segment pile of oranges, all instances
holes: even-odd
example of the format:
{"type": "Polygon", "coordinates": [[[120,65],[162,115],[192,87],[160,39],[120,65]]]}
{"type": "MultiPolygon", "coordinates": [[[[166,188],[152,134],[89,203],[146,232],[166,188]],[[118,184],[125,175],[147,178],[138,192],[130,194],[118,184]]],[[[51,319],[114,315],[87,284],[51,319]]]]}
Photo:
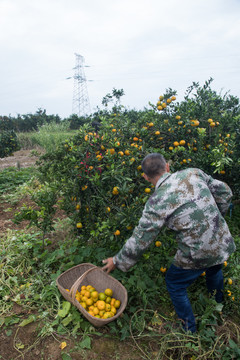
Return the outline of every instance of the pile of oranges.
{"type": "MultiPolygon", "coordinates": [[[[121,304],[120,300],[115,299],[113,296],[113,292],[111,288],[106,288],[104,292],[99,292],[91,285],[86,285],[81,286],[81,291],[77,291],[75,297],[82,307],[91,315],[97,318],[106,319],[113,317],[117,313],[117,309],[119,308],[121,304]]],[[[68,289],[65,290],[69,291],[68,289]]]]}

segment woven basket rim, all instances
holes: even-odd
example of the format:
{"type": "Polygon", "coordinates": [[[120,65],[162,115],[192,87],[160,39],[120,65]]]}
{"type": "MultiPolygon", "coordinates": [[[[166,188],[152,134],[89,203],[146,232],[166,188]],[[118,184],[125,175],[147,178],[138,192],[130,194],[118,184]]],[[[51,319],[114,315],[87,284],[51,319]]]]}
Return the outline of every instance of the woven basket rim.
{"type": "Polygon", "coordinates": [[[59,279],[63,277],[64,276],[66,276],[68,272],[72,272],[74,269],[87,265],[89,265],[93,267],[96,267],[96,265],[89,263],[80,263],[82,264],[75,265],[75,266],[68,269],[64,272],[59,275],[56,280],[57,284],[59,284],[59,279]]]}

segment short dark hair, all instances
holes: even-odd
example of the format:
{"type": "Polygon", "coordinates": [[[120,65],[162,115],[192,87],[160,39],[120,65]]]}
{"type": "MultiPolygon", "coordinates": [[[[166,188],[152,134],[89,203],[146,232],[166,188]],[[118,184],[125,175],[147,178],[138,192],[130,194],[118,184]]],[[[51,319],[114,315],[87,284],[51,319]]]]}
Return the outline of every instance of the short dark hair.
{"type": "Polygon", "coordinates": [[[150,153],[152,154],[148,154],[143,160],[141,164],[143,172],[148,176],[151,178],[153,178],[158,175],[160,175],[165,171],[166,165],[166,161],[162,154],[156,153],[150,153]]]}
{"type": "Polygon", "coordinates": [[[95,120],[91,123],[91,125],[94,129],[96,133],[97,132],[99,131],[101,127],[101,123],[95,120]]]}

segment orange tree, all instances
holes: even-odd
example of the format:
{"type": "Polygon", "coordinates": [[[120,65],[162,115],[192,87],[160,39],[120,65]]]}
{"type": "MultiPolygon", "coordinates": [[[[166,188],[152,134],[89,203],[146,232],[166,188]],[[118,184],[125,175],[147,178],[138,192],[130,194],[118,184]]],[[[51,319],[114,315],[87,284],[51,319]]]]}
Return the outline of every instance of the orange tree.
{"type": "Polygon", "coordinates": [[[115,239],[115,243],[119,245],[127,238],[138,221],[145,203],[153,191],[152,187],[143,180],[141,169],[141,161],[146,154],[152,152],[161,152],[170,162],[173,171],[180,170],[186,167],[198,167],[212,175],[228,182],[233,187],[236,197],[239,186],[239,114],[239,103],[238,99],[231,97],[222,98],[210,89],[210,80],[202,88],[196,83],[189,90],[183,102],[177,104],[175,92],[170,89],[160,97],[156,105],[151,105],[150,109],[140,113],[139,118],[132,120],[127,113],[114,113],[101,119],[101,127],[97,135],[89,123],[80,128],[77,135],[63,144],[53,153],[46,154],[42,159],[40,169],[45,180],[58,183],[61,195],[60,204],[72,220],[73,225],[83,240],[90,243],[99,242],[103,244],[115,239]]]}
{"type": "MultiPolygon", "coordinates": [[[[97,134],[91,124],[84,124],[73,138],[67,140],[52,153],[45,154],[40,161],[39,168],[41,180],[53,184],[58,194],[58,205],[69,215],[79,244],[72,247],[57,271],[62,271],[71,266],[83,262],[91,262],[100,265],[103,258],[114,255],[131,235],[134,227],[138,222],[145,203],[154,190],[142,177],[141,162],[145,155],[151,152],[161,152],[170,163],[173,172],[189,167],[198,167],[210,174],[230,183],[234,191],[234,196],[238,197],[239,179],[239,100],[230,96],[222,97],[211,90],[209,81],[202,88],[196,83],[189,89],[184,100],[179,103],[173,90],[169,89],[157,99],[154,105],[138,114],[120,109],[116,112],[100,117],[101,127],[97,134]]],[[[164,275],[175,252],[174,236],[164,229],[155,241],[162,241],[152,245],[139,261],[138,266],[130,270],[127,275],[117,270],[114,273],[129,290],[130,313],[137,307],[158,304],[160,295],[162,305],[169,298],[163,296],[165,289],[164,275]]]]}

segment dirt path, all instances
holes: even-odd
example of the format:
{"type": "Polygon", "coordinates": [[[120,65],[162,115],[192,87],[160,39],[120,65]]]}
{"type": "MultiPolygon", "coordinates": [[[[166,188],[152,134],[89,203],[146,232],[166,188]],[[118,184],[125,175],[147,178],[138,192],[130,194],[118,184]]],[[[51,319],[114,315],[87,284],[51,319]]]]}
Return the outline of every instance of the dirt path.
{"type": "Polygon", "coordinates": [[[0,170],[10,167],[17,167],[24,168],[35,165],[36,162],[38,158],[37,156],[33,156],[32,154],[32,150],[19,150],[13,154],[13,156],[6,157],[4,158],[0,158],[0,170]]]}

